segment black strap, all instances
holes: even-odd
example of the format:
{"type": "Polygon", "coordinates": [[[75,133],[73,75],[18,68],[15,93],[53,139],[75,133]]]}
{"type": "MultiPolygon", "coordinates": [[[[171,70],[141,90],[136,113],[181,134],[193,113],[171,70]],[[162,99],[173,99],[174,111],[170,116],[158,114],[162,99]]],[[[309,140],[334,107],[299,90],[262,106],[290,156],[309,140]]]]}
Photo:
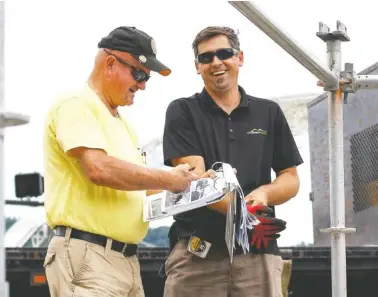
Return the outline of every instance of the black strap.
{"type": "MultiPolygon", "coordinates": [[[[108,238],[104,236],[87,232],[72,228],[70,237],[73,238],[93,243],[101,246],[106,247],[107,240],[108,238]]],[[[119,252],[128,257],[135,255],[137,252],[138,245],[134,244],[129,244],[118,241],[113,239],[111,249],[115,251],[119,252]]],[[[64,237],[66,233],[66,226],[56,226],[54,229],[54,235],[64,237]]]]}

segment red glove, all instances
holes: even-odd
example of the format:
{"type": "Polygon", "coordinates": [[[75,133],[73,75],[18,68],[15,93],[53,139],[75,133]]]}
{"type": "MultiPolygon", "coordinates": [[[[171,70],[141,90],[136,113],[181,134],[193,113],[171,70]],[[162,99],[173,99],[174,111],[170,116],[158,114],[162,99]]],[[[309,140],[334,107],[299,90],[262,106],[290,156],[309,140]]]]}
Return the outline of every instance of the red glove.
{"type": "Polygon", "coordinates": [[[286,222],[282,220],[272,217],[268,217],[273,215],[273,209],[266,206],[260,205],[251,206],[253,205],[247,205],[247,210],[257,218],[261,222],[253,228],[251,235],[251,243],[250,241],[251,246],[257,245],[256,246],[257,249],[262,249],[262,244],[265,249],[268,245],[269,241],[279,238],[281,236],[278,233],[286,229],[286,222]]]}

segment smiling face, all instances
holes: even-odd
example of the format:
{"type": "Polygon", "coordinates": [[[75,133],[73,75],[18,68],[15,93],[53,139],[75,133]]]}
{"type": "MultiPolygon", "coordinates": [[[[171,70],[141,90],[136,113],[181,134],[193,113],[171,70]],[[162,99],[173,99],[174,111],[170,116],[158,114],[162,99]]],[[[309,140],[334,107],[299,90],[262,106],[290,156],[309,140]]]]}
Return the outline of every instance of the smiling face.
{"type": "Polygon", "coordinates": [[[149,75],[151,71],[135,60],[129,53],[107,50],[106,52],[107,56],[105,61],[104,74],[106,85],[106,90],[104,90],[107,95],[108,101],[113,108],[120,106],[128,106],[133,104],[135,93],[139,90],[144,90],[146,86],[146,81],[138,82],[135,77],[135,72],[142,71],[149,75]]]}
{"type": "Polygon", "coordinates": [[[195,62],[196,69],[198,74],[201,74],[203,80],[206,88],[211,92],[211,91],[219,93],[227,91],[238,86],[238,80],[239,68],[243,63],[243,52],[234,50],[233,54],[228,55],[224,55],[224,51],[222,54],[222,49],[226,49],[231,52],[232,47],[226,35],[219,35],[203,41],[198,44],[198,56],[205,53],[211,57],[211,53],[216,53],[218,50],[218,56],[214,55],[212,62],[208,63],[201,62],[202,59],[197,59],[195,62]]]}

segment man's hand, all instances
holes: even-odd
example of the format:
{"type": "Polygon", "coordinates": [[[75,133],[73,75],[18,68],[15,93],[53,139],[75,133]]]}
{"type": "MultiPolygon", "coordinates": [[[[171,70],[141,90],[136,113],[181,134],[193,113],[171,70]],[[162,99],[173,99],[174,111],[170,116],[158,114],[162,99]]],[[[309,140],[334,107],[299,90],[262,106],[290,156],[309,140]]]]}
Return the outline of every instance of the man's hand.
{"type": "Polygon", "coordinates": [[[170,171],[171,175],[169,186],[167,189],[168,190],[172,192],[180,192],[186,190],[190,185],[191,181],[198,179],[197,175],[189,171],[189,167],[190,168],[188,164],[181,164],[175,167],[170,171]]]}
{"type": "Polygon", "coordinates": [[[256,206],[258,205],[263,206],[267,206],[268,204],[268,196],[267,192],[266,192],[260,188],[257,188],[257,189],[253,191],[245,197],[245,202],[249,205],[256,206]]]}
{"type": "Polygon", "coordinates": [[[267,206],[257,205],[253,206],[251,205],[247,205],[247,210],[252,214],[257,217],[260,223],[253,228],[251,235],[251,240],[250,242],[251,246],[256,246],[257,249],[266,248],[271,240],[276,239],[280,237],[279,233],[286,229],[286,222],[280,219],[269,217],[273,215],[273,210],[267,206]]]}
{"type": "MultiPolygon", "coordinates": [[[[212,169],[211,169],[207,171],[200,176],[200,178],[208,178],[215,179],[216,177],[216,172],[212,169]]],[[[234,167],[233,170],[236,176],[237,172],[237,171],[234,167]]]]}
{"type": "Polygon", "coordinates": [[[211,169],[207,171],[200,176],[200,178],[209,178],[213,179],[216,178],[216,172],[213,170],[211,169]]]}

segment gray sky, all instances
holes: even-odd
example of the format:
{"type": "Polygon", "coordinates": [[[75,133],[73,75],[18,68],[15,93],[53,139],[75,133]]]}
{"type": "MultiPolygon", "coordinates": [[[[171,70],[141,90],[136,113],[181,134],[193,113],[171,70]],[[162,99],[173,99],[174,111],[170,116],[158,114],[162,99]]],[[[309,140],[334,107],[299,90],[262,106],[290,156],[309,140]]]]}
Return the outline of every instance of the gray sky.
{"type": "MultiPolygon", "coordinates": [[[[6,110],[28,114],[32,121],[26,126],[7,129],[5,145],[6,198],[14,197],[14,175],[20,172],[43,172],[42,153],[42,131],[45,114],[56,94],[82,84],[90,73],[99,40],[117,26],[133,25],[155,37],[159,59],[172,68],[172,75],[166,78],[154,75],[148,83],[146,91],[137,93],[134,107],[123,108],[122,112],[134,123],[143,144],[161,135],[164,123],[165,109],[171,100],[184,96],[188,96],[202,89],[202,81],[195,71],[191,44],[197,32],[208,25],[228,25],[240,31],[241,46],[245,53],[245,63],[241,69],[240,84],[252,95],[263,97],[276,97],[294,94],[321,92],[316,85],[317,79],[259,30],[226,1],[38,1],[12,0],[6,2],[5,29],[5,100],[6,110]]],[[[377,62],[378,44],[373,40],[377,7],[376,2],[363,0],[352,5],[345,1],[301,1],[297,0],[275,1],[255,1],[263,11],[301,44],[318,58],[326,63],[326,45],[315,35],[320,20],[335,30],[336,20],[341,20],[347,27],[352,42],[342,44],[342,62],[353,62],[357,71],[377,62]]],[[[312,227],[311,204],[307,199],[310,190],[309,151],[306,135],[296,138],[306,163],[300,167],[302,186],[300,194],[286,205],[278,208],[278,215],[288,221],[288,229],[282,237],[281,244],[294,244],[302,240],[312,242],[312,227]]],[[[42,210],[6,206],[6,214],[26,217],[43,216],[42,210]]]]}

